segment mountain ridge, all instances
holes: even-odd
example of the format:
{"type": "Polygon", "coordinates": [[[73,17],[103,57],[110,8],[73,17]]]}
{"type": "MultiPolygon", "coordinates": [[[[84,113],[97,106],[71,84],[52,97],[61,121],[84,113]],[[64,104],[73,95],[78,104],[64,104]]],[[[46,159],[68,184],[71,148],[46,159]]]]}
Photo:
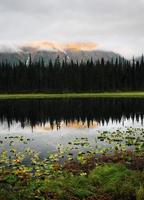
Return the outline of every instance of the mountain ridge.
{"type": "Polygon", "coordinates": [[[31,55],[31,59],[34,63],[39,61],[39,60],[43,58],[45,64],[48,64],[50,60],[53,62],[55,61],[58,56],[60,60],[61,61],[67,59],[67,61],[73,60],[74,62],[78,62],[80,63],[81,61],[85,62],[92,59],[94,62],[103,58],[106,61],[113,59],[114,61],[120,57],[122,58],[123,57],[119,54],[112,52],[114,51],[95,50],[75,50],[71,49],[59,50],[52,50],[40,49],[29,47],[23,47],[18,50],[20,51],[7,51],[5,50],[0,52],[0,63],[5,63],[7,62],[13,64],[18,64],[19,62],[20,61],[24,63],[28,60],[30,55],[31,55]]]}

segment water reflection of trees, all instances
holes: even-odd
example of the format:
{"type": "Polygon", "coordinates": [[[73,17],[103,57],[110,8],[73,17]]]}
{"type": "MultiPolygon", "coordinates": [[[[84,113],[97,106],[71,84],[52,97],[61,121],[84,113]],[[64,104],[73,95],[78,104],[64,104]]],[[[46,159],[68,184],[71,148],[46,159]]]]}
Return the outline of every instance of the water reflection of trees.
{"type": "Polygon", "coordinates": [[[53,128],[55,122],[59,129],[60,122],[64,120],[65,124],[75,122],[75,120],[84,122],[89,127],[92,122],[95,121],[103,123],[108,123],[109,119],[114,120],[120,122],[123,116],[128,119],[130,118],[139,120],[140,119],[143,123],[144,105],[144,99],[65,99],[51,100],[10,100],[0,101],[0,122],[7,121],[9,128],[13,120],[20,123],[23,128],[28,123],[32,128],[36,125],[43,125],[48,121],[53,128]]]}

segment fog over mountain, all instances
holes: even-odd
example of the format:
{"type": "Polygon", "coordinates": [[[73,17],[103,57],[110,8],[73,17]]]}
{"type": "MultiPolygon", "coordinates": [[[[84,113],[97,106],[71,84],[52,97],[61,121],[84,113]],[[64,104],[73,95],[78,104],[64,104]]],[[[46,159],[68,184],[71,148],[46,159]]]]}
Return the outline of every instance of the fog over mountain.
{"type": "Polygon", "coordinates": [[[133,55],[137,56],[141,55],[144,51],[144,0],[90,0],[89,1],[83,0],[29,0],[22,1],[18,0],[0,0],[0,25],[1,29],[0,34],[0,44],[17,43],[21,43],[29,41],[46,40],[62,42],[81,41],[97,42],[102,48],[111,51],[118,52],[127,58],[131,59],[133,55]]]}
{"type": "Polygon", "coordinates": [[[60,61],[65,60],[69,61],[73,60],[75,62],[81,62],[81,61],[85,62],[92,59],[94,62],[103,58],[104,58],[105,61],[113,59],[115,62],[116,58],[122,57],[120,55],[111,51],[106,51],[97,49],[97,45],[93,43],[79,43],[59,44],[53,42],[43,41],[41,42],[35,42],[13,48],[9,47],[5,48],[1,48],[0,55],[0,62],[8,62],[12,64],[16,64],[20,62],[19,61],[23,62],[27,62],[30,56],[31,56],[32,62],[37,62],[43,58],[45,64],[48,64],[51,59],[53,63],[59,56],[60,61]]]}

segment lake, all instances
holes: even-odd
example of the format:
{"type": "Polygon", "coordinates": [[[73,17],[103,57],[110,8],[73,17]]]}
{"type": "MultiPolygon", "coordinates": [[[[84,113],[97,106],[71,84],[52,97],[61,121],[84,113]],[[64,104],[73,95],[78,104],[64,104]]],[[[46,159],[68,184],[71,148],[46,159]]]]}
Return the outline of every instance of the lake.
{"type": "MultiPolygon", "coordinates": [[[[112,99],[104,98],[92,99],[61,99],[29,100],[0,100],[0,140],[3,144],[1,149],[8,149],[9,143],[12,139],[15,139],[14,142],[15,147],[19,150],[23,150],[25,148],[30,147],[35,150],[40,152],[41,156],[45,156],[49,152],[53,152],[57,151],[58,145],[66,146],[68,142],[79,138],[88,138],[88,139],[93,147],[95,144],[95,139],[101,131],[112,131],[120,129],[126,129],[130,127],[139,128],[143,128],[144,106],[144,99],[129,99],[125,98],[119,99],[120,98],[112,99]],[[23,141],[25,137],[27,142],[19,142],[18,137],[23,141]]],[[[106,145],[102,143],[101,145],[106,145]]]]}

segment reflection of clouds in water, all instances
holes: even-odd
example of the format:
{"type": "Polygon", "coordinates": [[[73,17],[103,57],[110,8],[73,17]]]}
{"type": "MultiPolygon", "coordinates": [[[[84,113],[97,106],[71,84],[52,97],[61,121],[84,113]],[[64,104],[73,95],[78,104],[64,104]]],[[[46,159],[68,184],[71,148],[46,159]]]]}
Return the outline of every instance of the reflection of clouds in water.
{"type": "MultiPolygon", "coordinates": [[[[6,122],[3,123],[5,124],[0,124],[0,140],[4,140],[5,143],[3,147],[4,149],[8,149],[9,147],[7,142],[11,140],[5,140],[6,135],[7,137],[12,136],[23,136],[30,139],[30,141],[26,144],[21,143],[23,142],[15,141],[15,143],[14,143],[16,147],[19,151],[23,150],[25,148],[29,147],[38,152],[40,152],[41,156],[46,157],[48,152],[52,152],[57,151],[57,148],[60,143],[65,148],[68,144],[68,142],[71,142],[75,140],[75,138],[88,138],[88,142],[89,141],[91,146],[95,148],[96,142],[96,138],[98,134],[102,131],[115,131],[118,129],[125,130],[127,125],[127,127],[143,127],[141,124],[141,119],[138,123],[136,117],[134,119],[136,120],[131,119],[127,119],[124,117],[119,121],[113,120],[109,120],[108,123],[102,123],[98,124],[95,120],[92,125],[91,123],[89,129],[87,126],[87,122],[83,123],[76,120],[67,123],[67,125],[66,126],[65,121],[61,121],[60,126],[61,124],[61,128],[57,130],[56,122],[55,120],[53,131],[51,128],[51,124],[47,121],[44,127],[44,125],[37,125],[32,129],[28,124],[23,129],[21,126],[20,122],[13,121],[12,126],[11,124],[10,130],[8,130],[8,126],[6,122]]],[[[103,143],[100,145],[104,145],[103,143]]]]}
{"type": "Polygon", "coordinates": [[[89,123],[89,124],[86,122],[85,122],[74,120],[75,121],[71,121],[66,123],[63,121],[59,122],[57,125],[56,121],[53,125],[53,128],[49,122],[48,122],[44,125],[35,125],[37,126],[33,127],[33,131],[36,132],[47,132],[53,130],[51,129],[56,130],[62,128],[62,129],[65,128],[77,129],[92,128],[97,128],[99,127],[99,123],[95,121],[89,123]]]}
{"type": "Polygon", "coordinates": [[[111,117],[107,123],[106,120],[103,124],[101,121],[99,129],[102,130],[112,130],[114,128],[122,128],[126,127],[129,128],[127,127],[139,128],[143,128],[143,121],[141,117],[142,116],[136,116],[128,118],[127,118],[123,116],[121,119],[122,120],[112,120],[111,117]]]}
{"type": "Polygon", "coordinates": [[[106,121],[102,121],[99,123],[96,121],[84,121],[86,122],[76,120],[68,121],[67,122],[63,120],[58,122],[56,121],[55,120],[52,124],[49,122],[44,123],[40,124],[39,123],[33,127],[31,127],[29,123],[25,122],[24,125],[24,127],[22,127],[21,122],[16,122],[14,119],[9,125],[7,121],[4,121],[0,123],[0,133],[22,133],[26,134],[33,133],[55,133],[59,130],[61,130],[63,133],[65,129],[66,130],[69,132],[73,131],[74,130],[78,132],[81,130],[87,130],[88,128],[92,130],[99,129],[108,129],[124,127],[143,127],[143,121],[141,118],[141,116],[137,117],[131,117],[127,119],[127,118],[123,116],[121,119],[122,120],[113,120],[111,117],[110,119],[106,121]]]}
{"type": "Polygon", "coordinates": [[[30,133],[32,132],[32,128],[28,124],[23,128],[22,129],[21,122],[12,121],[9,125],[7,121],[3,121],[5,122],[0,122],[0,131],[1,135],[3,133],[7,134],[8,133],[26,133],[24,132],[30,133]]]}
{"type": "Polygon", "coordinates": [[[1,122],[0,125],[0,132],[4,132],[5,130],[5,132],[18,130],[19,129],[21,129],[21,123],[20,122],[16,122],[14,121],[10,123],[12,124],[8,125],[7,121],[3,121],[5,122],[1,122]]]}

